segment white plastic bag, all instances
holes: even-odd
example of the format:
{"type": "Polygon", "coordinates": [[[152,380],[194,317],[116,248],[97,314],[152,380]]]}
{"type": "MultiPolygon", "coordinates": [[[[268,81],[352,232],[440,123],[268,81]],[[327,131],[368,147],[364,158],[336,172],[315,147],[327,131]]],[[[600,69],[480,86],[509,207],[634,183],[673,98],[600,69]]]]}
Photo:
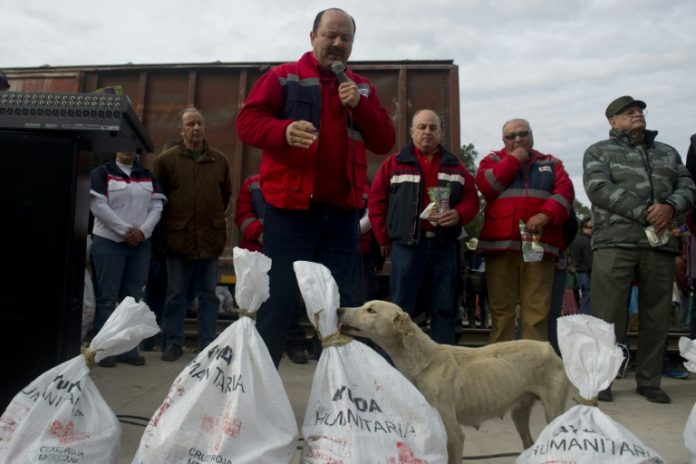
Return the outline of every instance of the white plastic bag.
{"type": "Polygon", "coordinates": [[[426,220],[430,222],[434,227],[438,224],[430,219],[430,216],[433,211],[437,212],[437,207],[438,207],[437,203],[433,201],[431,201],[422,211],[419,216],[420,219],[426,220]]]}
{"type": "MultiPolygon", "coordinates": [[[[684,441],[689,454],[691,464],[696,463],[696,403],[691,411],[684,430],[684,441]]],[[[696,372],[696,340],[691,340],[686,337],[681,337],[679,341],[679,347],[681,356],[687,360],[684,364],[687,369],[691,372],[696,372]]]]}
{"type": "Polygon", "coordinates": [[[518,456],[516,463],[523,464],[559,462],[579,464],[612,463],[618,464],[639,463],[665,463],[664,459],[657,453],[643,444],[637,436],[602,412],[596,405],[597,393],[609,386],[619,370],[623,357],[621,348],[616,345],[613,325],[588,315],[571,315],[558,319],[558,340],[568,378],[578,388],[581,399],[579,403],[547,425],[533,445],[518,456]]]}
{"type": "Polygon", "coordinates": [[[146,427],[133,463],[137,464],[212,463],[262,463],[277,464],[290,462],[296,445],[297,425],[288,397],[268,351],[251,318],[268,296],[268,272],[272,261],[260,253],[234,248],[234,262],[237,279],[235,296],[240,308],[240,319],[233,323],[197,356],[176,378],[167,396],[146,427]]]}
{"type": "Polygon", "coordinates": [[[430,464],[447,462],[446,433],[438,412],[430,406],[419,391],[381,356],[366,345],[338,333],[338,320],[336,311],[339,305],[338,289],[328,269],[320,264],[299,261],[294,263],[294,268],[310,319],[323,338],[324,348],[316,368],[302,428],[305,443],[302,453],[301,463],[377,463],[426,462],[430,464]]]}
{"type": "Polygon", "coordinates": [[[153,335],[159,331],[154,315],[144,303],[137,303],[129,296],[118,306],[93,340],[85,355],[79,355],[47,371],[32,382],[15,396],[0,419],[0,460],[3,464],[50,463],[61,463],[66,462],[80,464],[117,463],[120,445],[120,424],[90,378],[86,358],[97,352],[97,359],[119,354],[135,347],[142,338],[153,335]]]}

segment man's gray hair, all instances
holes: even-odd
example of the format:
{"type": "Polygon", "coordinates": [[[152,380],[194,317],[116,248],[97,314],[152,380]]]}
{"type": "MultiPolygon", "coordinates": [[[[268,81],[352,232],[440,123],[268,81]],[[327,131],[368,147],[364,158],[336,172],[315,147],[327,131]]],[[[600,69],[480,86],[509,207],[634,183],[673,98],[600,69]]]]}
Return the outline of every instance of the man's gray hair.
{"type": "Polygon", "coordinates": [[[183,117],[186,113],[193,112],[197,113],[202,117],[200,118],[204,119],[202,113],[195,107],[188,107],[183,109],[179,112],[177,120],[178,124],[177,127],[181,128],[183,125],[183,117]]]}
{"type": "Polygon", "coordinates": [[[514,118],[509,120],[503,124],[502,129],[504,131],[506,127],[510,124],[515,123],[522,123],[527,126],[527,127],[531,132],[531,126],[529,122],[525,119],[521,118],[514,118]]]}

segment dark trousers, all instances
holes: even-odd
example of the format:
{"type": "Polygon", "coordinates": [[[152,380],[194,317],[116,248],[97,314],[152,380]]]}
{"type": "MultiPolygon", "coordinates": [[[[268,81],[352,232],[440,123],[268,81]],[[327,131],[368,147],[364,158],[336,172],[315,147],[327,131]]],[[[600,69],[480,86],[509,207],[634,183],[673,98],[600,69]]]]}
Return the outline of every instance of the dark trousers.
{"type": "Polygon", "coordinates": [[[150,240],[145,240],[132,249],[124,242],[118,242],[94,235],[92,241],[91,257],[94,270],[96,305],[94,324],[94,330],[95,334],[101,329],[116,307],[126,296],[131,296],[137,300],[141,299],[142,289],[146,282],[150,257],[150,240]]]}
{"type": "Polygon", "coordinates": [[[373,253],[369,251],[359,255],[359,262],[357,267],[358,273],[355,286],[354,304],[359,305],[378,298],[378,282],[376,272],[376,261],[373,253]]]}
{"type": "Polygon", "coordinates": [[[558,342],[557,329],[558,318],[560,318],[562,314],[563,298],[567,274],[567,269],[556,269],[554,273],[554,278],[551,293],[551,305],[549,309],[548,322],[548,340],[558,355],[561,355],[558,342]]]}
{"type": "MultiPolygon", "coordinates": [[[[133,249],[124,242],[116,242],[93,234],[91,256],[95,278],[94,284],[95,288],[96,303],[95,316],[93,325],[95,335],[100,330],[120,302],[128,295],[139,301],[147,278],[150,258],[151,242],[148,238],[133,249]]],[[[120,355],[121,360],[137,356],[139,351],[135,348],[120,355]]]]}
{"type": "Polygon", "coordinates": [[[591,274],[584,272],[576,272],[580,293],[582,297],[581,306],[580,310],[581,314],[591,314],[591,274]]]}
{"type": "Polygon", "coordinates": [[[358,210],[348,210],[324,204],[312,204],[309,210],[291,210],[276,208],[270,205],[266,206],[264,218],[264,233],[263,252],[273,260],[269,273],[270,285],[270,297],[262,306],[258,312],[256,326],[267,347],[276,366],[279,364],[288,334],[291,319],[300,299],[299,290],[293,268],[293,261],[302,260],[321,263],[329,269],[338,286],[341,306],[352,306],[358,253],[358,210]]]}
{"type": "MultiPolygon", "coordinates": [[[[145,301],[156,316],[156,322],[160,327],[162,324],[162,318],[167,291],[167,283],[166,260],[162,257],[152,257],[150,263],[148,275],[148,280],[145,288],[144,297],[145,301]]],[[[142,341],[141,348],[146,351],[152,351],[159,340],[161,348],[164,342],[159,333],[142,341]]]]}
{"type": "Polygon", "coordinates": [[[195,260],[172,255],[168,255],[166,259],[167,273],[167,294],[162,321],[162,326],[167,347],[171,345],[183,346],[185,341],[185,318],[191,298],[190,294],[191,284],[195,289],[195,294],[198,298],[197,313],[198,326],[197,349],[202,350],[217,337],[217,320],[220,302],[215,292],[218,279],[218,258],[212,258],[195,260]]]}
{"type": "Polygon", "coordinates": [[[614,324],[616,340],[620,341],[625,337],[628,321],[627,303],[629,299],[632,278],[636,277],[638,284],[639,332],[635,371],[637,386],[660,386],[662,371],[664,343],[668,334],[670,321],[672,292],[675,275],[675,255],[667,252],[643,248],[601,248],[594,251],[593,258],[591,287],[592,315],[614,324]]]}
{"type": "Polygon", "coordinates": [[[305,334],[300,324],[300,311],[304,310],[304,306],[298,305],[292,313],[290,325],[288,330],[285,348],[287,352],[289,352],[299,347],[304,350],[305,334]]]}
{"type": "Polygon", "coordinates": [[[431,323],[431,338],[439,343],[456,344],[455,331],[457,312],[455,297],[456,281],[459,277],[456,247],[454,242],[442,243],[435,238],[422,238],[418,244],[411,246],[394,243],[391,248],[391,258],[390,297],[391,301],[413,316],[416,310],[419,290],[424,285],[428,292],[429,312],[431,323]]]}
{"type": "Polygon", "coordinates": [[[476,325],[475,321],[476,317],[477,309],[479,314],[479,327],[484,329],[488,328],[487,292],[484,271],[470,270],[466,273],[464,282],[465,298],[468,319],[470,328],[474,328],[476,325]]]}

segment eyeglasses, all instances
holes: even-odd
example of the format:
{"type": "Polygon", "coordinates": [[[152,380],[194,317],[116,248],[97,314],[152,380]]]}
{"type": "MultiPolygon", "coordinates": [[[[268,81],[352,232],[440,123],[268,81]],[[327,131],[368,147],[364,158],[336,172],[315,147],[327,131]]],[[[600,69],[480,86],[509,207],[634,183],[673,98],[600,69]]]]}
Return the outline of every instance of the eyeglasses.
{"type": "Polygon", "coordinates": [[[514,139],[518,137],[522,138],[525,138],[529,136],[531,132],[529,131],[522,131],[518,132],[514,132],[504,135],[504,138],[510,141],[516,140],[514,139]]]}

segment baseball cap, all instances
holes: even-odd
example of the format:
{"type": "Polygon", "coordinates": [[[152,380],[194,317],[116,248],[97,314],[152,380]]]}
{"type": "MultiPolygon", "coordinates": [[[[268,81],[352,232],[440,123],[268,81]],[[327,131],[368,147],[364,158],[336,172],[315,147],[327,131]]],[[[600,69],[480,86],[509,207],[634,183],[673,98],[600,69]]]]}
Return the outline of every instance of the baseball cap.
{"type": "Polygon", "coordinates": [[[610,103],[606,109],[605,114],[608,119],[623,111],[631,106],[636,106],[645,109],[647,105],[646,103],[640,100],[637,100],[630,96],[623,96],[616,99],[610,103]]]}

